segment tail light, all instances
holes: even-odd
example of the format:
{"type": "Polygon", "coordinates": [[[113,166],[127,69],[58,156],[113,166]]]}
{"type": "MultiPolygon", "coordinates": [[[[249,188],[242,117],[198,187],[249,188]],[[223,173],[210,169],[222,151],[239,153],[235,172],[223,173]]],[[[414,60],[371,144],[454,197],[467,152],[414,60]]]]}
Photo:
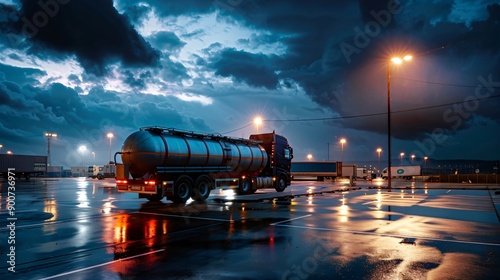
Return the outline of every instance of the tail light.
{"type": "Polygon", "coordinates": [[[156,185],[156,181],[154,180],[150,180],[148,181],[144,181],[144,184],[147,185],[156,185]]]}
{"type": "Polygon", "coordinates": [[[126,180],[116,180],[116,183],[119,184],[126,184],[129,182],[126,180]]]}

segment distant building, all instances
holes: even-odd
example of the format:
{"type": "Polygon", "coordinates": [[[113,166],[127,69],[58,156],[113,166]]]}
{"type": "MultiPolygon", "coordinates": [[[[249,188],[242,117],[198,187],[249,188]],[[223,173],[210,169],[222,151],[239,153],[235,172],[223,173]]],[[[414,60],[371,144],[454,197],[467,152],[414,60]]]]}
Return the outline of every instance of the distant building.
{"type": "Polygon", "coordinates": [[[88,166],[86,167],[78,166],[75,166],[71,167],[71,176],[74,177],[88,177],[89,175],[88,170],[88,166]]]}
{"type": "Polygon", "coordinates": [[[52,178],[56,178],[63,177],[63,167],[61,166],[48,166],[47,168],[47,172],[46,177],[52,178]]]}

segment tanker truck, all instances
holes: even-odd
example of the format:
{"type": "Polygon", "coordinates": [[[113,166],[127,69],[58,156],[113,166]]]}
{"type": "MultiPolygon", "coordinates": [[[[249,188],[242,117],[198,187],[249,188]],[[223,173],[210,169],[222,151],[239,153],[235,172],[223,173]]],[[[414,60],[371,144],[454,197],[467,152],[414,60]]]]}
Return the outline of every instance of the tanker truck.
{"type": "Polygon", "coordinates": [[[234,189],[240,194],[250,194],[261,188],[273,188],[280,193],[290,184],[290,170],[293,151],[286,138],[273,132],[269,133],[251,135],[249,139],[233,138],[216,134],[206,134],[161,127],[143,127],[126,138],[123,145],[121,152],[115,153],[115,158],[120,155],[123,163],[116,165],[116,182],[118,192],[127,192],[138,193],[139,198],[146,198],[150,201],[160,201],[163,197],[177,203],[184,203],[190,198],[200,201],[207,199],[211,191],[217,188],[234,189]]]}

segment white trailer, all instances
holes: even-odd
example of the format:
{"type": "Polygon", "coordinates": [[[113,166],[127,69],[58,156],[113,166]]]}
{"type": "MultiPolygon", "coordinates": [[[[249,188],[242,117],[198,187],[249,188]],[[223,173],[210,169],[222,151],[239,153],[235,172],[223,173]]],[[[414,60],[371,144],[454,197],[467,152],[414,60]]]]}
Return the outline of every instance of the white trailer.
{"type": "Polygon", "coordinates": [[[358,166],[357,170],[357,174],[356,178],[365,180],[370,179],[371,181],[371,171],[370,171],[365,167],[359,168],[358,166]]]}
{"type": "Polygon", "coordinates": [[[89,166],[88,171],[89,177],[94,178],[92,179],[97,179],[101,180],[105,178],[113,178],[115,177],[116,169],[116,165],[114,164],[106,164],[103,166],[96,166],[98,165],[89,166]]]}
{"type": "Polygon", "coordinates": [[[357,175],[357,165],[355,164],[353,165],[342,165],[342,177],[349,178],[351,178],[356,179],[357,175]]]}
{"type": "MultiPolygon", "coordinates": [[[[392,166],[391,169],[391,177],[394,178],[401,178],[409,180],[413,178],[413,176],[420,176],[421,174],[421,167],[419,166],[392,166]]],[[[387,180],[388,176],[387,172],[387,168],[385,168],[382,173],[382,177],[387,180]]]]}

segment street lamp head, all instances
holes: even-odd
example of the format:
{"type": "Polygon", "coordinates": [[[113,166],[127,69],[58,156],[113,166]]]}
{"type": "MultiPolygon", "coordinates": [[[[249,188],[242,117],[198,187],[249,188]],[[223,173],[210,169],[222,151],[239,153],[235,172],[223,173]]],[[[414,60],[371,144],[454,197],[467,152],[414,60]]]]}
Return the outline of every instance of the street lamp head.
{"type": "Polygon", "coordinates": [[[347,143],[346,142],[346,140],[347,139],[344,138],[340,139],[340,143],[343,144],[347,143]]]}
{"type": "Polygon", "coordinates": [[[395,64],[400,64],[404,61],[402,59],[398,57],[395,57],[390,60],[395,64]]]}
{"type": "Polygon", "coordinates": [[[379,153],[383,152],[382,151],[381,147],[380,149],[379,147],[376,151],[379,153]]]}
{"type": "Polygon", "coordinates": [[[413,160],[416,156],[415,155],[411,155],[411,157],[413,160]]]}
{"type": "Polygon", "coordinates": [[[396,64],[400,64],[404,62],[404,61],[408,61],[407,62],[412,60],[412,55],[406,55],[402,58],[398,57],[395,57],[391,58],[392,63],[396,64]]]}
{"type": "Polygon", "coordinates": [[[87,149],[85,145],[83,145],[79,147],[79,150],[82,152],[86,151],[86,149],[87,149]]]}
{"type": "Polygon", "coordinates": [[[427,160],[429,158],[426,156],[425,155],[424,160],[427,160]]]}
{"type": "Polygon", "coordinates": [[[400,155],[402,157],[406,154],[403,152],[401,152],[400,155]]]}
{"type": "Polygon", "coordinates": [[[254,124],[259,125],[262,123],[262,118],[261,117],[257,117],[255,118],[254,119],[254,124]]]}
{"type": "Polygon", "coordinates": [[[310,161],[313,157],[313,155],[312,154],[308,154],[307,157],[310,161]]]}
{"type": "Polygon", "coordinates": [[[107,137],[109,138],[113,138],[114,136],[114,134],[112,133],[107,133],[107,137]]]}

